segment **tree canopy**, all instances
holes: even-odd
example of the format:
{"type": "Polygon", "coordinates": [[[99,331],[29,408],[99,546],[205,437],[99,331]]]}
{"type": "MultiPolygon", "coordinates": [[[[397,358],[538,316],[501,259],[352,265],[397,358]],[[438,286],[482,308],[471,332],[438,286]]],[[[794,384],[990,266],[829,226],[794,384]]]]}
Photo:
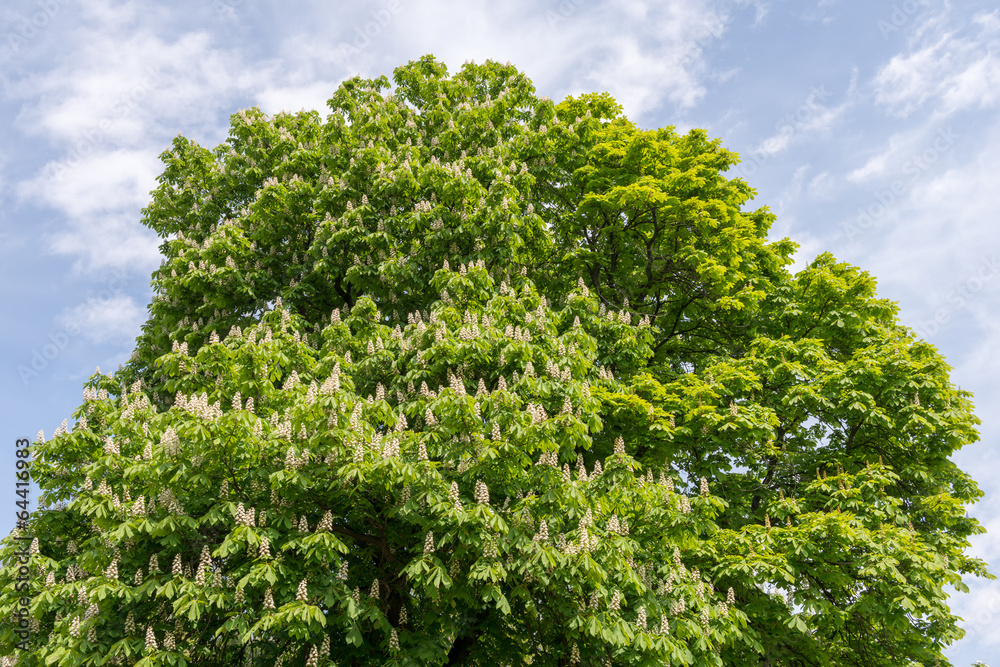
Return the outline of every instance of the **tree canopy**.
{"type": "MultiPolygon", "coordinates": [[[[942,355],[899,322],[896,305],[877,296],[872,276],[825,253],[793,275],[794,242],[767,238],[773,214],[746,208],[755,191],[726,172],[739,158],[701,131],[641,130],[606,93],[551,102],[509,63],[467,64],[454,75],[430,55],[379,78],[346,80],[329,101],[330,114],[237,112],[226,142],[211,150],[181,136],[174,140],[142,222],[164,238],[148,317],[130,362],[115,374],[90,377],[74,424],[32,444],[32,475],[42,493],[38,510],[16,533],[31,536],[30,642],[18,665],[871,665],[948,664],[942,649],[963,634],[947,604],[946,584],[964,590],[962,575],[990,576],[984,563],[965,554],[969,536],[984,531],[966,509],[982,492],[948,457],[977,438],[970,394],[953,386],[942,355]]],[[[0,614],[16,612],[17,540],[4,540],[0,614]]],[[[21,638],[7,626],[0,631],[0,651],[12,654],[21,638]]]]}

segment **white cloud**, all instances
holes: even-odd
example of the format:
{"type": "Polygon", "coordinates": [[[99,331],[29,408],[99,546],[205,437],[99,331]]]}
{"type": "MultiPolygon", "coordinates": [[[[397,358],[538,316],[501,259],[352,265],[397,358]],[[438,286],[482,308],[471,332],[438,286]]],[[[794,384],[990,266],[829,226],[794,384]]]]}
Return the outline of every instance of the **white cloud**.
{"type": "Polygon", "coordinates": [[[936,113],[943,116],[965,109],[994,106],[1000,97],[1000,58],[994,54],[1000,44],[997,13],[976,15],[968,29],[969,34],[945,30],[940,16],[929,17],[920,31],[921,44],[907,53],[897,55],[881,68],[874,79],[876,103],[885,107],[895,116],[905,117],[932,100],[937,102],[936,113]]]}
{"type": "Polygon", "coordinates": [[[15,81],[8,87],[12,98],[24,100],[16,125],[26,135],[40,138],[56,147],[55,156],[39,172],[22,179],[15,189],[24,201],[56,209],[62,214],[64,224],[46,234],[51,252],[78,257],[77,268],[93,271],[109,265],[147,271],[156,259],[158,242],[154,235],[139,225],[140,209],[145,206],[162,168],[157,156],[181,128],[220,137],[220,120],[225,123],[228,101],[255,78],[241,64],[237,53],[213,48],[207,32],[191,32],[170,40],[156,34],[156,21],[164,19],[157,11],[139,11],[136,3],[105,4],[91,1],[80,6],[84,20],[63,36],[67,57],[49,71],[15,81]]]}
{"type": "MultiPolygon", "coordinates": [[[[974,642],[980,646],[995,646],[1000,643],[1000,635],[995,630],[1000,623],[1000,581],[988,581],[967,576],[964,581],[970,588],[970,592],[966,594],[951,592],[949,601],[955,614],[964,618],[960,625],[967,630],[967,642],[974,642]]],[[[970,513],[978,518],[987,532],[981,535],[976,535],[969,538],[971,546],[966,553],[970,556],[980,558],[986,561],[992,571],[1000,560],[1000,496],[994,495],[986,498],[972,507],[970,513]]],[[[981,443],[969,446],[982,448],[981,443]]]]}
{"type": "MultiPolygon", "coordinates": [[[[683,109],[696,104],[706,92],[702,80],[710,76],[702,48],[722,36],[732,16],[713,12],[707,2],[652,2],[640,0],[605,4],[582,0],[545,5],[523,1],[498,4],[481,0],[458,4],[436,0],[428,0],[417,5],[402,4],[402,12],[346,64],[334,58],[343,40],[353,39],[364,17],[344,17],[340,7],[332,5],[314,24],[323,31],[335,17],[342,26],[341,37],[328,40],[327,62],[336,61],[352,72],[382,73],[379,69],[431,52],[455,69],[466,60],[510,60],[533,80],[536,86],[552,97],[591,91],[609,91],[624,107],[635,119],[667,102],[683,109]],[[387,53],[402,54],[393,61],[386,60],[387,53]]],[[[320,42],[318,34],[304,34],[295,39],[299,44],[320,42]]]]}
{"type": "MultiPolygon", "coordinates": [[[[213,142],[224,139],[230,113],[249,100],[270,113],[309,107],[322,111],[341,79],[358,71],[370,75],[390,74],[394,66],[432,51],[456,69],[467,57],[511,59],[550,97],[598,90],[611,92],[635,120],[665,103],[688,109],[704,96],[703,78],[710,77],[702,47],[722,36],[731,17],[713,13],[707,3],[630,1],[611,6],[579,1],[554,5],[554,12],[527,1],[497,5],[483,0],[458,5],[440,0],[398,5],[398,13],[319,3],[305,7],[294,23],[283,14],[271,15],[270,31],[279,51],[261,56],[240,43],[223,47],[205,26],[186,31],[167,10],[143,1],[87,0],[76,6],[74,19],[49,28],[58,39],[58,59],[51,68],[8,81],[8,96],[22,103],[16,129],[54,147],[56,156],[39,172],[21,179],[16,191],[26,201],[54,208],[64,215],[65,225],[47,235],[52,251],[79,256],[78,267],[90,270],[111,264],[149,269],[156,241],[136,223],[162,167],[155,158],[178,131],[213,142]],[[348,57],[340,45],[351,42],[368,28],[368,43],[348,57]],[[329,26],[344,26],[331,38],[329,26]],[[79,165],[69,169],[56,169],[67,162],[79,165]]],[[[251,7],[241,5],[230,19],[230,25],[252,16],[251,7]]]]}
{"type": "Polygon", "coordinates": [[[848,99],[835,107],[829,107],[824,103],[832,94],[823,86],[813,87],[800,105],[784,115],[777,125],[777,132],[761,141],[756,150],[757,153],[770,156],[784,151],[790,147],[795,139],[810,136],[827,136],[832,128],[837,122],[854,103],[853,80],[852,85],[848,92],[848,99]]]}
{"type": "Polygon", "coordinates": [[[46,235],[51,250],[55,253],[78,257],[78,269],[91,271],[111,266],[146,270],[152,267],[158,254],[159,241],[155,234],[139,225],[139,211],[148,202],[148,192],[156,186],[155,178],[161,166],[150,150],[100,150],[100,152],[75,159],[72,155],[61,162],[50,163],[39,175],[20,184],[18,193],[26,199],[39,202],[64,213],[65,224],[46,235]]]}
{"type": "Polygon", "coordinates": [[[833,194],[837,186],[836,178],[827,171],[823,171],[811,179],[807,187],[807,192],[809,197],[814,200],[827,201],[833,199],[833,194]]]}
{"type": "Polygon", "coordinates": [[[123,294],[117,293],[106,298],[94,297],[79,305],[63,312],[57,318],[57,322],[68,331],[75,331],[91,342],[100,343],[130,344],[140,332],[140,328],[146,317],[146,309],[137,305],[132,298],[123,294]]]}
{"type": "Polygon", "coordinates": [[[948,155],[962,138],[962,134],[954,129],[952,123],[931,117],[890,135],[884,148],[869,157],[863,165],[852,170],[845,175],[846,180],[857,184],[877,182],[882,177],[892,177],[905,185],[907,189],[926,173],[941,168],[948,160],[948,155]]]}
{"type": "Polygon", "coordinates": [[[102,150],[98,147],[98,152],[86,155],[74,154],[48,164],[37,177],[20,183],[19,194],[28,198],[42,201],[75,218],[91,219],[100,214],[125,208],[137,209],[146,204],[148,190],[156,185],[155,178],[161,166],[156,156],[145,150],[102,150]]]}

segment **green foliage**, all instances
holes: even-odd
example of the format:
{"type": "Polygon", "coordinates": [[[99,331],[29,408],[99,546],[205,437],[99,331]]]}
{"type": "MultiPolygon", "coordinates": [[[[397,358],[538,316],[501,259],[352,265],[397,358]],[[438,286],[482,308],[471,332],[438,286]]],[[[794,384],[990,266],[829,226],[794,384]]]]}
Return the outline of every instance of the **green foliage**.
{"type": "MultiPolygon", "coordinates": [[[[981,527],[965,510],[982,492],[948,457],[977,438],[969,394],[953,387],[943,358],[899,323],[894,304],[876,298],[873,278],[824,254],[794,276],[786,270],[795,244],[766,239],[773,215],[743,209],[754,191],[724,173],[738,158],[700,131],[639,130],[607,94],[547,101],[517,69],[488,61],[451,75],[431,56],[396,69],[392,93],[388,78],[347,80],[330,100],[330,116],[240,111],[224,144],[211,151],[178,136],[143,221],[165,239],[149,315],[131,362],[115,375],[90,377],[73,428],[32,444],[33,474],[43,495],[27,530],[37,538],[30,561],[33,638],[19,665],[521,664],[832,665],[948,664],[941,650],[961,635],[943,587],[965,588],[961,575],[993,576],[964,550],[981,527]]],[[[15,542],[2,541],[0,615],[17,607],[15,542]]],[[[19,640],[9,625],[0,631],[0,652],[11,652],[19,640]]]]}

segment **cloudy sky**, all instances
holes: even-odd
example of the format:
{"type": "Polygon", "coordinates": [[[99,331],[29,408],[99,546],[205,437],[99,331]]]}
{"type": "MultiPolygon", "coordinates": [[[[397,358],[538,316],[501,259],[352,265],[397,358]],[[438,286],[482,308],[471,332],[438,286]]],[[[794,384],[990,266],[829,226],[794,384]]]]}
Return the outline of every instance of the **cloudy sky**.
{"type": "MultiPolygon", "coordinates": [[[[955,457],[979,482],[987,495],[972,511],[993,533],[974,539],[973,552],[1000,567],[1000,483],[993,478],[1000,452],[1000,393],[990,379],[1000,377],[1000,180],[1000,13],[990,1],[702,0],[509,0],[505,2],[413,0],[279,3],[260,0],[182,0],[161,4],[142,0],[4,0],[0,13],[0,290],[7,315],[0,319],[0,434],[8,445],[43,428],[48,437],[80,402],[80,384],[97,366],[110,371],[127,359],[150,297],[149,274],[159,263],[157,239],[138,222],[160,168],[157,156],[179,132],[211,147],[226,138],[229,114],[255,104],[269,113],[321,108],[345,76],[388,74],[398,65],[431,52],[455,70],[466,60],[510,60],[532,79],[539,93],[555,99],[588,91],[609,91],[642,127],[704,128],[744,157],[737,171],[759,191],[754,206],[768,205],[779,216],[772,237],[788,236],[800,243],[799,267],[824,250],[873,273],[882,295],[900,303],[902,321],[939,348],[952,366],[955,383],[975,392],[983,439],[955,457]]],[[[971,580],[971,593],[953,597],[969,635],[950,652],[957,665],[999,659],[1000,583],[971,580]]],[[[0,531],[9,532],[14,514],[0,515],[0,531]]],[[[0,462],[0,473],[9,479],[13,456],[0,462]]]]}

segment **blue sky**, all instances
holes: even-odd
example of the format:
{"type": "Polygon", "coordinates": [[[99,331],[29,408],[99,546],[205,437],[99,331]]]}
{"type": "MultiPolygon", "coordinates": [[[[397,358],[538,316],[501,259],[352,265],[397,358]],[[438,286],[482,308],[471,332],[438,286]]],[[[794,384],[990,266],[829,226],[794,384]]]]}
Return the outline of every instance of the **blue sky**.
{"type": "MultiPolygon", "coordinates": [[[[465,60],[511,60],[551,99],[592,91],[609,91],[642,127],[703,128],[744,157],[737,172],[759,191],[754,206],[768,205],[779,217],[771,235],[799,242],[798,267],[825,250],[874,274],[881,295],[900,303],[902,321],[939,348],[953,367],[953,381],[974,392],[983,439],[954,458],[979,481],[987,496],[971,510],[991,532],[974,539],[972,552],[1000,568],[1000,482],[996,481],[1000,428],[1000,263],[1000,13],[993,2],[917,0],[890,2],[707,0],[533,0],[443,2],[439,0],[277,3],[258,0],[209,0],[154,3],[138,0],[7,0],[0,11],[0,289],[7,314],[0,322],[0,435],[12,450],[14,438],[52,433],[81,401],[81,383],[97,366],[110,371],[127,359],[150,298],[149,275],[159,262],[157,239],[138,222],[160,168],[157,156],[179,132],[211,147],[226,138],[229,113],[255,104],[267,112],[321,108],[345,76],[376,76],[430,52],[456,70],[465,60]]],[[[969,634],[950,651],[956,665],[999,659],[1000,583],[970,580],[971,591],[952,600],[969,634]]],[[[13,491],[0,528],[5,533],[13,526],[13,491]]],[[[13,453],[0,460],[0,474],[10,480],[13,453]]]]}

